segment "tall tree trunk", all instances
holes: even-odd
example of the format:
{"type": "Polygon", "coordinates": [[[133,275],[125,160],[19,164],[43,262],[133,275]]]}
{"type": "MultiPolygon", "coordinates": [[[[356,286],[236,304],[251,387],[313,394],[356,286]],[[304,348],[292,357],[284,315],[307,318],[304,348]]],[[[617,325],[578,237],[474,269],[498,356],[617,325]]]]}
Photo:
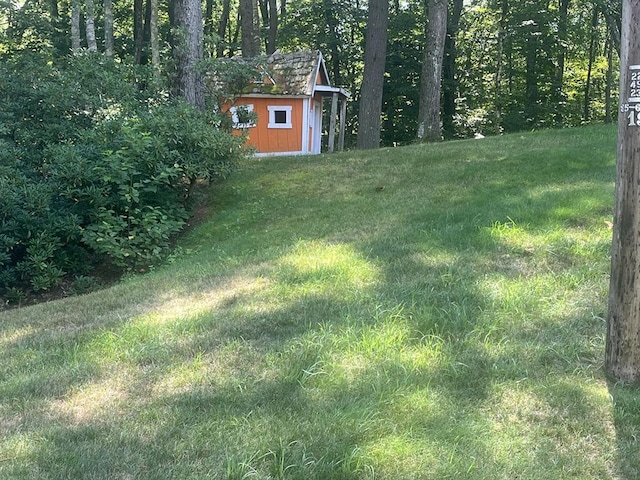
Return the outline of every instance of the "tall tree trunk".
{"type": "Polygon", "coordinates": [[[143,41],[143,46],[141,60],[141,64],[146,65],[149,63],[149,50],[151,34],[151,0],[146,0],[145,4],[144,13],[143,41]]]}
{"type": "Polygon", "coordinates": [[[218,43],[216,51],[216,57],[223,57],[224,53],[224,40],[227,29],[227,26],[229,22],[230,10],[230,0],[223,0],[223,7],[217,30],[218,38],[218,43]]]}
{"type": "Polygon", "coordinates": [[[428,9],[428,22],[421,77],[417,139],[424,141],[441,141],[441,91],[443,58],[447,24],[447,0],[429,0],[428,9]]]}
{"type": "Polygon", "coordinates": [[[235,27],[232,34],[232,27],[230,22],[228,27],[229,41],[229,46],[228,53],[229,57],[233,57],[237,49],[239,43],[238,39],[239,39],[241,27],[241,22],[240,13],[238,10],[237,18],[235,23],[235,27]]]}
{"type": "Polygon", "coordinates": [[[508,0],[501,0],[501,9],[500,18],[498,26],[497,47],[496,73],[495,76],[495,95],[494,100],[496,120],[495,123],[495,133],[499,134],[502,130],[502,120],[503,98],[502,87],[504,72],[504,59],[505,41],[507,29],[508,4],[508,0]]]}
{"type": "Polygon", "coordinates": [[[71,28],[71,47],[73,53],[79,51],[81,45],[80,38],[80,0],[73,0],[72,3],[71,28]]]}
{"type": "Polygon", "coordinates": [[[150,18],[150,38],[152,57],[152,64],[155,78],[157,79],[159,75],[160,60],[159,43],[158,20],[158,0],[150,0],[151,13],[150,18]]]}
{"type": "Polygon", "coordinates": [[[57,20],[59,17],[59,11],[58,0],[50,0],[50,12],[53,20],[57,20]]]}
{"type": "Polygon", "coordinates": [[[597,32],[598,19],[599,13],[597,5],[594,5],[591,27],[592,26],[589,50],[589,55],[587,75],[585,86],[583,110],[583,121],[588,122],[590,118],[590,112],[589,110],[591,90],[591,84],[593,65],[595,61],[595,47],[597,32]]]}
{"type": "MultiPolygon", "coordinates": [[[[140,65],[142,62],[144,42],[144,0],[134,0],[134,60],[135,64],[140,65]]],[[[176,8],[175,4],[173,8],[176,8]]]]}
{"type": "Polygon", "coordinates": [[[618,119],[618,152],[616,194],[614,221],[605,361],[605,370],[617,380],[625,382],[640,382],[640,180],[640,125],[635,107],[640,104],[636,95],[640,61],[640,0],[623,0],[622,29],[620,71],[620,111],[618,119]]]}
{"type": "MultiPolygon", "coordinates": [[[[339,27],[339,22],[336,15],[332,0],[322,0],[323,4],[324,19],[329,33],[326,42],[328,45],[330,56],[329,60],[331,75],[335,84],[340,85],[342,82],[342,74],[340,66],[340,41],[338,33],[339,27]]],[[[386,39],[386,31],[384,34],[386,39]]]]}
{"type": "Polygon", "coordinates": [[[114,53],[114,25],[113,0],[104,0],[104,35],[105,53],[107,57],[113,57],[114,53]]]}
{"type": "Polygon", "coordinates": [[[605,123],[608,124],[612,123],[612,102],[613,78],[613,55],[614,45],[610,34],[607,49],[607,72],[606,76],[605,99],[605,123]]]}
{"type": "Polygon", "coordinates": [[[525,102],[524,109],[526,120],[530,125],[535,125],[539,119],[539,112],[538,103],[539,99],[538,76],[538,48],[539,44],[537,32],[531,31],[526,40],[526,49],[525,94],[525,102]]]}
{"type": "Polygon", "coordinates": [[[565,61],[567,49],[568,37],[567,31],[568,19],[568,11],[570,0],[559,0],[558,35],[558,51],[552,88],[552,102],[556,109],[555,116],[555,124],[562,127],[563,121],[564,89],[564,81],[565,61]]]}
{"type": "Polygon", "coordinates": [[[204,26],[204,36],[209,37],[213,32],[213,8],[214,0],[206,0],[205,3],[204,26]]]}
{"type": "MultiPolygon", "coordinates": [[[[267,0],[258,0],[258,10],[259,16],[261,20],[261,28],[260,26],[261,31],[265,32],[268,30],[269,20],[269,11],[267,3],[267,0]]],[[[269,50],[269,40],[267,36],[262,40],[264,40],[265,51],[269,50]]]]}
{"type": "Polygon", "coordinates": [[[189,103],[204,110],[204,84],[203,75],[198,68],[198,64],[203,58],[203,26],[201,4],[199,0],[175,0],[174,9],[174,27],[176,31],[174,38],[173,52],[177,68],[176,93],[189,103]]]}
{"type": "Polygon", "coordinates": [[[86,36],[87,40],[88,50],[96,52],[97,50],[97,44],[95,30],[95,23],[94,0],[86,0],[85,6],[86,8],[86,36]]]}
{"type": "Polygon", "coordinates": [[[378,148],[380,144],[381,114],[387,44],[387,35],[389,0],[370,0],[365,42],[364,65],[363,81],[360,94],[360,105],[358,119],[357,147],[362,149],[369,148],[378,148]]]}
{"type": "Polygon", "coordinates": [[[609,31],[610,31],[614,45],[620,57],[621,52],[621,17],[619,9],[618,11],[619,2],[612,2],[609,0],[600,0],[600,6],[605,17],[609,31]]]}
{"type": "Polygon", "coordinates": [[[454,124],[453,120],[455,113],[457,86],[457,62],[456,39],[459,27],[459,23],[463,7],[463,0],[453,0],[451,14],[448,18],[447,32],[444,47],[442,97],[443,101],[442,110],[443,131],[446,137],[450,138],[454,136],[455,132],[454,124]]]}
{"type": "Polygon", "coordinates": [[[278,11],[277,4],[276,0],[268,0],[269,20],[267,34],[267,49],[266,53],[270,54],[274,53],[277,47],[278,16],[278,11]]]}
{"type": "Polygon", "coordinates": [[[256,4],[255,0],[239,0],[239,10],[241,25],[241,39],[242,43],[241,48],[243,57],[254,57],[260,54],[260,50],[259,40],[259,36],[256,31],[256,19],[257,15],[256,8],[256,4]]]}

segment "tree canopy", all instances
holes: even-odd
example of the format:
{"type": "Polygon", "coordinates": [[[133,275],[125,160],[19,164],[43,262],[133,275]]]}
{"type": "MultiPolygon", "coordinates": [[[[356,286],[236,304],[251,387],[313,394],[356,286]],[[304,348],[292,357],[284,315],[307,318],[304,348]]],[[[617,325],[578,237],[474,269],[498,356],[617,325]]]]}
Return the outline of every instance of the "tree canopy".
{"type": "MultiPolygon", "coordinates": [[[[617,67],[620,38],[621,1],[596,0],[449,0],[446,44],[442,72],[442,135],[446,138],[468,137],[478,133],[488,134],[554,126],[568,126],[611,120],[617,85],[617,67]]],[[[365,65],[365,41],[369,4],[361,0],[260,0],[256,3],[239,0],[206,1],[202,4],[204,33],[203,46],[204,58],[269,53],[275,50],[290,51],[307,48],[323,50],[334,84],[345,87],[355,95],[350,107],[348,145],[354,146],[365,65]]],[[[156,58],[164,78],[173,79],[181,65],[169,52],[187,33],[177,25],[187,2],[146,0],[104,1],[37,0],[0,3],[0,50],[5,56],[24,49],[49,51],[56,55],[65,55],[77,47],[113,54],[118,61],[146,65],[156,58]]],[[[424,54],[430,46],[427,37],[428,2],[412,0],[389,2],[388,37],[381,114],[381,145],[397,145],[415,141],[418,129],[420,82],[424,54]]]]}

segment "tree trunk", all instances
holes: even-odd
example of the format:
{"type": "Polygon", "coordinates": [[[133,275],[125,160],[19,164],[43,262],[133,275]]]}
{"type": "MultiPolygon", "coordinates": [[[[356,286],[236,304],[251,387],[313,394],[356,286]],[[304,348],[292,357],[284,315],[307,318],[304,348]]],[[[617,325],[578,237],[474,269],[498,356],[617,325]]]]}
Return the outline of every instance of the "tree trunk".
{"type": "Polygon", "coordinates": [[[570,0],[559,0],[558,37],[558,51],[552,90],[552,102],[556,109],[555,116],[555,124],[562,127],[563,121],[563,115],[564,95],[563,91],[564,83],[565,59],[568,45],[568,36],[567,32],[568,18],[568,9],[570,0]]]}
{"type": "Polygon", "coordinates": [[[97,52],[97,44],[95,30],[95,25],[94,0],[86,0],[85,6],[86,8],[86,34],[88,50],[92,51],[97,52]]]}
{"type": "Polygon", "coordinates": [[[502,116],[503,100],[502,87],[504,72],[504,51],[507,28],[508,4],[508,0],[501,0],[501,11],[498,29],[497,46],[497,55],[495,81],[495,97],[494,99],[496,119],[495,124],[495,133],[498,134],[502,132],[502,116]]]}
{"type": "Polygon", "coordinates": [[[610,31],[614,45],[620,57],[621,52],[621,17],[620,12],[617,8],[618,2],[612,2],[605,0],[601,5],[603,13],[605,17],[609,31],[610,31]]]}
{"type": "Polygon", "coordinates": [[[260,38],[256,31],[256,2],[253,0],[239,0],[239,10],[241,25],[241,48],[243,57],[254,57],[260,54],[260,48],[259,41],[255,40],[260,38]]]}
{"type": "Polygon", "coordinates": [[[214,0],[206,0],[205,3],[204,26],[204,34],[205,38],[210,37],[213,32],[213,6],[214,0]]]}
{"type": "Polygon", "coordinates": [[[144,43],[144,0],[134,0],[134,60],[135,64],[139,65],[142,63],[142,59],[144,43]]]}
{"type": "Polygon", "coordinates": [[[59,19],[59,11],[58,0],[50,0],[50,12],[53,20],[56,21],[59,19]]]}
{"type": "Polygon", "coordinates": [[[219,21],[217,33],[218,35],[218,43],[216,51],[216,55],[218,58],[223,57],[224,53],[224,40],[227,29],[227,26],[229,22],[230,10],[230,0],[223,0],[223,8],[221,16],[219,21]]]}
{"type": "Polygon", "coordinates": [[[151,35],[151,15],[152,9],[151,4],[151,0],[145,0],[144,15],[143,40],[143,47],[142,51],[141,64],[146,65],[149,63],[149,51],[151,35]]]}
{"type": "Polygon", "coordinates": [[[426,38],[427,43],[424,52],[421,79],[417,139],[424,141],[441,141],[441,117],[440,113],[441,99],[442,70],[447,21],[447,0],[429,0],[427,33],[426,38]]]}
{"type": "Polygon", "coordinates": [[[109,57],[113,57],[114,53],[114,23],[113,4],[112,0],[104,0],[104,8],[105,12],[104,17],[104,33],[105,55],[109,57]]]}
{"type": "Polygon", "coordinates": [[[455,113],[455,103],[457,88],[457,64],[456,37],[458,32],[460,19],[463,7],[463,0],[453,0],[453,4],[447,27],[447,33],[444,47],[442,96],[443,100],[443,130],[446,137],[450,138],[454,136],[455,130],[453,120],[455,113]]]}
{"type": "Polygon", "coordinates": [[[590,104],[590,91],[592,75],[593,65],[595,61],[595,45],[597,32],[598,16],[599,12],[598,7],[594,5],[591,28],[592,26],[589,50],[589,55],[587,75],[585,85],[585,89],[583,111],[583,121],[588,122],[590,118],[589,106],[590,104]]]}
{"type": "Polygon", "coordinates": [[[268,28],[267,35],[267,49],[266,53],[270,54],[274,53],[277,47],[278,14],[277,4],[276,0],[268,0],[269,18],[268,28]]]}
{"type": "Polygon", "coordinates": [[[607,72],[606,76],[605,99],[605,123],[608,124],[612,123],[612,102],[613,78],[613,55],[614,45],[610,34],[609,36],[610,38],[607,47],[607,72]]]}
{"type": "Polygon", "coordinates": [[[381,114],[387,44],[387,31],[389,4],[389,0],[370,0],[365,43],[363,83],[361,88],[358,121],[357,148],[379,148],[380,142],[381,114]]]}
{"type": "Polygon", "coordinates": [[[159,46],[158,17],[158,0],[150,0],[150,6],[151,10],[150,19],[150,38],[152,57],[152,64],[154,73],[154,77],[158,78],[159,72],[160,57],[159,46]]]}
{"type": "MultiPolygon", "coordinates": [[[[267,3],[267,0],[258,0],[258,13],[261,20],[261,24],[260,28],[262,32],[267,32],[269,23],[269,11],[267,3]]],[[[264,39],[265,52],[269,50],[269,40],[267,35],[264,39]]]]}
{"type": "Polygon", "coordinates": [[[539,98],[538,79],[538,49],[539,43],[536,31],[531,31],[527,37],[526,42],[526,60],[525,83],[525,102],[524,109],[526,120],[530,125],[535,126],[539,119],[539,113],[538,102],[539,98]]]}
{"type": "Polygon", "coordinates": [[[173,53],[177,68],[176,93],[189,103],[204,110],[204,84],[203,75],[198,69],[198,64],[203,58],[203,28],[201,4],[199,0],[176,0],[174,4],[174,26],[177,33],[174,37],[173,53]]]}
{"type": "Polygon", "coordinates": [[[80,40],[80,0],[73,0],[72,5],[71,28],[71,47],[73,53],[79,51],[81,43],[80,40]]]}
{"type": "MultiPolygon", "coordinates": [[[[323,5],[324,19],[326,26],[327,35],[326,40],[330,55],[329,56],[330,72],[334,82],[334,84],[339,85],[342,83],[342,74],[340,66],[340,50],[341,42],[338,35],[338,31],[340,27],[332,0],[322,0],[323,5]]],[[[387,34],[385,30],[384,34],[386,39],[387,34]]]]}
{"type": "Polygon", "coordinates": [[[609,300],[605,362],[606,371],[618,381],[627,382],[640,382],[640,134],[639,109],[638,80],[640,73],[640,0],[624,0],[623,4],[620,70],[620,110],[618,118],[618,151],[617,174],[609,300]]]}

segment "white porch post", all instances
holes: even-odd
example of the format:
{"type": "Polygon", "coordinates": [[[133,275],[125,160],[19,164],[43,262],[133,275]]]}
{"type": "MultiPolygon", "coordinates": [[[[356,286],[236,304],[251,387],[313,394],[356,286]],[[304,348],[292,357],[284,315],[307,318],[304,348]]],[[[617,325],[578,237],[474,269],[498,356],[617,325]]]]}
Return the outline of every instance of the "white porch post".
{"type": "Polygon", "coordinates": [[[337,112],[338,94],[333,92],[332,97],[331,113],[330,120],[329,132],[328,147],[328,152],[333,153],[334,151],[336,122],[337,112]]]}
{"type": "Polygon", "coordinates": [[[341,103],[339,132],[338,151],[344,151],[345,131],[346,116],[347,102],[347,98],[343,96],[341,103]]]}

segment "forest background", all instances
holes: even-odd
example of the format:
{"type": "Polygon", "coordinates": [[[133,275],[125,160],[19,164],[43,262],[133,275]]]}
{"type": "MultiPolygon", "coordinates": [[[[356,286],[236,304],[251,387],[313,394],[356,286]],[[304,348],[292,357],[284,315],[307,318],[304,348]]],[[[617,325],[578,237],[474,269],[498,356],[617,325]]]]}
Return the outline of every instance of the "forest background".
{"type": "MultiPolygon", "coordinates": [[[[220,71],[219,58],[237,56],[256,58],[275,51],[322,50],[333,83],[351,91],[345,146],[364,148],[404,145],[421,140],[437,140],[611,121],[615,117],[620,40],[621,2],[600,0],[368,0],[145,0],[0,0],[0,292],[1,304],[20,304],[30,292],[79,291],[93,284],[94,269],[110,265],[119,269],[146,268],[166,255],[176,234],[183,230],[192,214],[194,186],[226,176],[245,151],[216,107],[216,92],[206,91],[205,72],[220,71]]],[[[226,70],[227,82],[241,82],[246,72],[226,70]]]]}
{"type": "MultiPolygon", "coordinates": [[[[621,0],[447,0],[446,37],[442,59],[441,113],[442,137],[456,138],[548,127],[572,126],[594,122],[609,122],[614,117],[620,32],[621,0]]],[[[365,62],[365,39],[369,10],[381,1],[349,0],[203,0],[203,58],[246,56],[317,48],[324,53],[333,83],[347,88],[353,95],[350,109],[347,145],[355,145],[365,62]]],[[[122,62],[143,65],[155,63],[165,77],[175,74],[175,55],[170,54],[176,43],[176,12],[187,9],[190,0],[103,0],[27,0],[23,2],[0,1],[0,48],[5,56],[16,48],[49,49],[61,56],[79,48],[102,51],[122,62]]],[[[418,128],[421,73],[429,45],[427,41],[429,12],[442,0],[385,0],[387,37],[381,110],[381,146],[403,145],[415,141],[418,128]]]]}

